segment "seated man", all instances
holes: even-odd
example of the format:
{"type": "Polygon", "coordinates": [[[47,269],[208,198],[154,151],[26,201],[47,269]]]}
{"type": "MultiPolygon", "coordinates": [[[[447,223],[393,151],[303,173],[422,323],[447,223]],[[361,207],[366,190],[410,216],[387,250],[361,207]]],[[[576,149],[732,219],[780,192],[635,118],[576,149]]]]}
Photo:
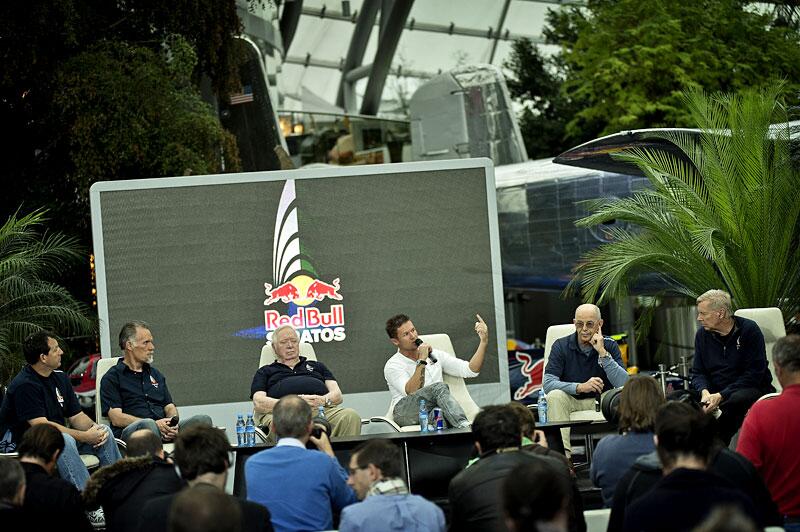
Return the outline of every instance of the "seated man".
{"type": "Polygon", "coordinates": [[[27,364],[15,377],[9,386],[0,414],[0,425],[10,428],[13,442],[19,442],[27,429],[31,426],[44,423],[53,425],[61,432],[66,445],[57,460],[59,474],[74,485],[79,490],[83,490],[90,476],[80,454],[95,454],[103,466],[115,463],[121,456],[109,427],[94,423],[82,410],[67,376],[62,371],[58,371],[63,353],[57,341],[49,332],[41,331],[27,337],[23,344],[23,351],[27,364]]]}
{"type": "MultiPolygon", "coordinates": [[[[300,355],[300,343],[298,334],[290,324],[278,327],[273,333],[271,345],[277,361],[259,368],[254,377],[250,388],[258,425],[269,426],[272,416],[272,410],[280,398],[292,394],[306,401],[316,416],[319,406],[323,407],[325,416],[332,428],[332,436],[346,436],[361,435],[361,419],[355,410],[338,406],[343,402],[342,393],[334,376],[322,362],[310,361],[300,355]]],[[[275,441],[274,435],[270,434],[270,440],[275,441]]]]}
{"type": "MultiPolygon", "coordinates": [[[[576,309],[574,320],[576,330],[574,334],[559,339],[553,344],[543,377],[543,388],[547,396],[547,421],[569,421],[571,412],[595,409],[595,403],[603,392],[624,385],[629,375],[624,368],[619,348],[614,339],[603,337],[601,328],[603,323],[600,310],[595,304],[583,304],[576,309]]],[[[571,457],[570,429],[561,429],[564,450],[567,457],[571,457]]]]}
{"type": "Polygon", "coordinates": [[[800,454],[796,451],[800,437],[800,335],[789,335],[778,340],[773,348],[773,358],[777,378],[783,389],[779,396],[755,403],[744,420],[736,450],[750,460],[764,479],[771,494],[785,520],[783,525],[786,530],[800,530],[800,454]]]}
{"type": "Polygon", "coordinates": [[[655,418],[656,449],[664,470],[664,477],[646,494],[637,499],[625,513],[623,531],[692,530],[704,520],[715,507],[724,505],[737,507],[762,528],[764,520],[756,510],[750,498],[728,481],[706,470],[714,438],[713,421],[706,415],[681,402],[669,402],[660,408],[655,418]]]}
{"type": "Polygon", "coordinates": [[[401,449],[388,440],[374,439],[361,444],[353,450],[350,458],[348,483],[363,502],[346,507],[342,512],[339,528],[340,532],[387,530],[428,532],[426,531],[445,531],[445,519],[443,511],[436,505],[417,495],[410,494],[402,477],[403,463],[401,449]]]}
{"type": "Polygon", "coordinates": [[[333,528],[333,509],[339,511],[357,500],[354,492],[347,484],[347,474],[335,457],[326,432],[321,432],[319,438],[312,435],[313,424],[311,407],[306,401],[295,395],[286,395],[274,405],[271,431],[279,438],[276,446],[259,452],[250,457],[244,465],[247,499],[269,508],[274,528],[277,532],[303,530],[329,530],[333,528]],[[309,440],[319,449],[311,451],[305,447],[309,440]]]}
{"type": "MultiPolygon", "coordinates": [[[[223,430],[205,426],[198,426],[183,431],[176,440],[173,456],[182,476],[190,488],[203,487],[216,490],[220,493],[224,493],[231,456],[231,446],[223,430]]],[[[139,528],[140,532],[166,532],[171,507],[178,494],[170,494],[150,500],[142,508],[139,528]]],[[[242,518],[240,532],[273,532],[268,510],[262,505],[236,498],[235,502],[239,505],[242,518]]]]}
{"type": "Polygon", "coordinates": [[[566,479],[546,463],[522,463],[510,471],[503,484],[503,503],[506,524],[509,532],[526,532],[534,530],[563,531],[568,530],[568,517],[567,510],[571,494],[571,489],[566,479]]]}
{"type": "Polygon", "coordinates": [[[101,383],[102,411],[110,419],[115,436],[127,442],[130,435],[140,429],[147,428],[166,442],[174,440],[180,429],[196,424],[212,425],[211,417],[204,415],[198,415],[185,419],[181,419],[174,427],[170,422],[173,417],[178,417],[178,411],[168,390],[165,378],[152,364],[155,347],[149,325],[140,321],[132,321],[124,325],[120,332],[118,341],[123,354],[122,359],[104,375],[101,383]]]}
{"type": "Polygon", "coordinates": [[[241,509],[237,503],[236,499],[213,487],[206,484],[200,484],[186,489],[176,496],[174,503],[171,507],[168,523],[168,532],[238,532],[241,528],[243,519],[241,509]]]}
{"type": "Polygon", "coordinates": [[[103,506],[106,520],[106,530],[110,532],[136,532],[139,528],[139,521],[142,508],[146,502],[155,498],[180,491],[184,486],[184,482],[177,474],[173,464],[166,460],[160,438],[149,429],[141,429],[129,436],[134,448],[153,453],[134,457],[126,457],[113,465],[102,469],[93,474],[84,492],[84,499],[89,507],[103,506]]]}
{"type": "Polygon", "coordinates": [[[720,408],[719,425],[720,436],[726,444],[738,430],[748,409],[762,395],[775,391],[771,384],[772,378],[768,366],[763,335],[757,324],[751,320],[733,315],[730,295],[722,290],[709,290],[697,298],[697,319],[701,326],[695,337],[695,350],[691,374],[691,388],[698,394],[706,412],[712,412],[720,408]]]}
{"type": "Polygon", "coordinates": [[[461,406],[452,398],[448,387],[443,381],[443,373],[466,378],[477,377],[483,365],[488,342],[488,327],[479,315],[475,324],[475,330],[479,338],[479,345],[469,362],[459,359],[452,354],[432,349],[430,345],[418,341],[418,333],[409,317],[403,314],[398,314],[387,320],[386,330],[391,342],[399,349],[385,364],[384,375],[392,397],[390,406],[394,420],[399,426],[415,425],[419,423],[420,401],[424,399],[428,414],[435,407],[441,408],[444,421],[451,427],[468,427],[469,422],[461,406]]]}
{"type": "Polygon", "coordinates": [[[48,424],[39,424],[28,429],[23,436],[18,448],[19,460],[25,473],[26,485],[25,501],[23,507],[30,519],[28,529],[37,530],[49,530],[62,529],[89,532],[93,529],[83,509],[83,501],[80,493],[75,486],[63,479],[54,476],[58,457],[64,449],[65,443],[58,429],[48,424]]]}
{"type": "Polygon", "coordinates": [[[502,485],[511,470],[522,464],[530,463],[541,464],[550,468],[570,486],[571,494],[566,507],[570,531],[585,531],[586,527],[583,515],[583,507],[579,492],[568,467],[560,460],[540,454],[521,450],[521,426],[517,414],[507,405],[487,406],[477,415],[471,428],[480,459],[456,475],[450,482],[448,493],[451,509],[451,530],[468,531],[506,531],[506,525],[503,512],[502,485]]]}

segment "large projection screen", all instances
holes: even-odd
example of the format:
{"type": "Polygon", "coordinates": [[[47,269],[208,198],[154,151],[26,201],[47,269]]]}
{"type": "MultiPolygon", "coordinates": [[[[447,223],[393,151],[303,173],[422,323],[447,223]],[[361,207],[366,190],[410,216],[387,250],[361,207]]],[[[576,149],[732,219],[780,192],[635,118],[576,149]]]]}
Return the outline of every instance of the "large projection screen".
{"type": "MultiPolygon", "coordinates": [[[[479,343],[474,330],[475,314],[480,314],[488,324],[492,339],[481,375],[468,383],[485,392],[480,396],[498,401],[508,397],[501,271],[493,167],[488,159],[458,160],[342,168],[332,167],[285,171],[181,177],[96,183],[90,191],[102,353],[104,357],[121,355],[116,338],[124,322],[141,319],[150,325],[156,348],[154,364],[165,376],[177,405],[221,404],[248,401],[252,378],[258,366],[261,349],[274,327],[288,320],[301,330],[303,340],[313,342],[318,359],[330,367],[346,397],[387,391],[382,366],[395,351],[384,330],[387,318],[400,312],[409,315],[420,333],[449,333],[458,356],[468,360],[479,343]]],[[[377,411],[386,412],[383,394],[377,411]]]]}

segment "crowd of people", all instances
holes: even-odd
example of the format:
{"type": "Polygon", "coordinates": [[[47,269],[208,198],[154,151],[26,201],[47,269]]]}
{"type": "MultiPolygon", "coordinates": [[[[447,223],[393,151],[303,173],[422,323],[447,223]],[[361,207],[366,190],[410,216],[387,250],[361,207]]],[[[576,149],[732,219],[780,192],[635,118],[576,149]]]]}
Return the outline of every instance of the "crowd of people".
{"type": "MultiPolygon", "coordinates": [[[[479,315],[475,324],[479,347],[468,361],[423,343],[409,317],[400,313],[387,321],[386,333],[397,351],[384,366],[393,417],[401,425],[417,424],[421,398],[429,409],[440,408],[447,426],[471,429],[475,456],[450,481],[446,509],[408,491],[402,451],[391,441],[375,436],[350,451],[346,469],[334,454],[331,438],[360,434],[359,414],[342,406],[343,394],[330,368],[301,356],[298,333],[290,326],[278,327],[271,340],[276,361],[259,369],[250,388],[254,409],[274,445],[252,455],[244,465],[247,500],[236,499],[224,492],[233,450],[223,430],[214,428],[208,415],[181,419],[162,374],[152,366],[155,347],[149,325],[139,321],[127,323],[119,334],[120,360],[102,379],[102,410],[112,426],[98,425],[84,414],[60,366],[62,352],[55,337],[45,331],[31,335],[23,345],[27,364],[11,382],[0,412],[1,432],[16,445],[18,459],[0,458],[0,523],[11,528],[89,530],[101,523],[112,531],[229,530],[422,530],[514,530],[584,531],[587,524],[572,462],[569,432],[561,430],[564,454],[550,448],[531,411],[518,403],[486,406],[470,421],[441,378],[445,374],[475,378],[484,364],[489,329],[479,315]],[[91,477],[80,455],[95,454],[101,466],[91,477]],[[314,415],[322,408],[328,425],[317,425],[314,415]],[[122,458],[116,438],[125,444],[126,458],[122,458]],[[175,444],[171,456],[164,452],[164,443],[175,444]]],[[[600,439],[591,466],[591,479],[602,491],[603,504],[611,509],[609,530],[718,530],[735,522],[740,529],[782,526],[787,530],[800,530],[800,454],[794,449],[800,430],[800,335],[784,336],[773,347],[774,372],[784,391],[778,396],[758,401],[773,389],[762,334],[755,322],[733,315],[729,295],[713,289],[697,299],[698,322],[690,390],[666,397],[653,376],[627,374],[616,342],[603,335],[600,308],[587,304],[575,309],[575,333],[554,342],[542,381],[549,403],[549,422],[566,421],[573,411],[593,408],[598,394],[622,386],[618,411],[619,433],[600,439]]]]}

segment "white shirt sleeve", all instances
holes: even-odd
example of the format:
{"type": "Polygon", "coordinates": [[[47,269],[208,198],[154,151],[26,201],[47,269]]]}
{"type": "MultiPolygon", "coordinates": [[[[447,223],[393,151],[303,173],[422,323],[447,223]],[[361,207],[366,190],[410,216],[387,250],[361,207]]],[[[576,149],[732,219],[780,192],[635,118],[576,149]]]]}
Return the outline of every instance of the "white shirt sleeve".
{"type": "Polygon", "coordinates": [[[469,367],[469,362],[465,360],[460,359],[449,353],[437,350],[434,350],[434,354],[442,366],[443,371],[447,374],[464,378],[472,378],[476,377],[480,374],[472,371],[469,367]]]}

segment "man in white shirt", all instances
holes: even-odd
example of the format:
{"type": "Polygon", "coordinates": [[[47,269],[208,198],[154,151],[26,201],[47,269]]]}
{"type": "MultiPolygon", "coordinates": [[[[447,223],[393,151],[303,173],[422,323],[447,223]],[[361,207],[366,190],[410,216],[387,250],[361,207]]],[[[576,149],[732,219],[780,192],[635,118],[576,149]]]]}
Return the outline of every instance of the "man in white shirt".
{"type": "Polygon", "coordinates": [[[470,426],[462,407],[450,396],[449,388],[442,380],[443,373],[466,378],[477,377],[483,365],[488,341],[488,327],[480,316],[476,315],[475,331],[479,337],[479,345],[469,362],[457,358],[453,355],[439,350],[432,350],[431,346],[422,342],[418,343],[418,334],[409,317],[403,314],[399,314],[387,320],[386,330],[391,342],[399,349],[385,364],[384,375],[392,397],[391,407],[394,420],[400,426],[414,425],[419,422],[420,400],[424,399],[426,408],[429,413],[435,407],[441,408],[444,419],[449,426],[460,427],[470,426]]]}

